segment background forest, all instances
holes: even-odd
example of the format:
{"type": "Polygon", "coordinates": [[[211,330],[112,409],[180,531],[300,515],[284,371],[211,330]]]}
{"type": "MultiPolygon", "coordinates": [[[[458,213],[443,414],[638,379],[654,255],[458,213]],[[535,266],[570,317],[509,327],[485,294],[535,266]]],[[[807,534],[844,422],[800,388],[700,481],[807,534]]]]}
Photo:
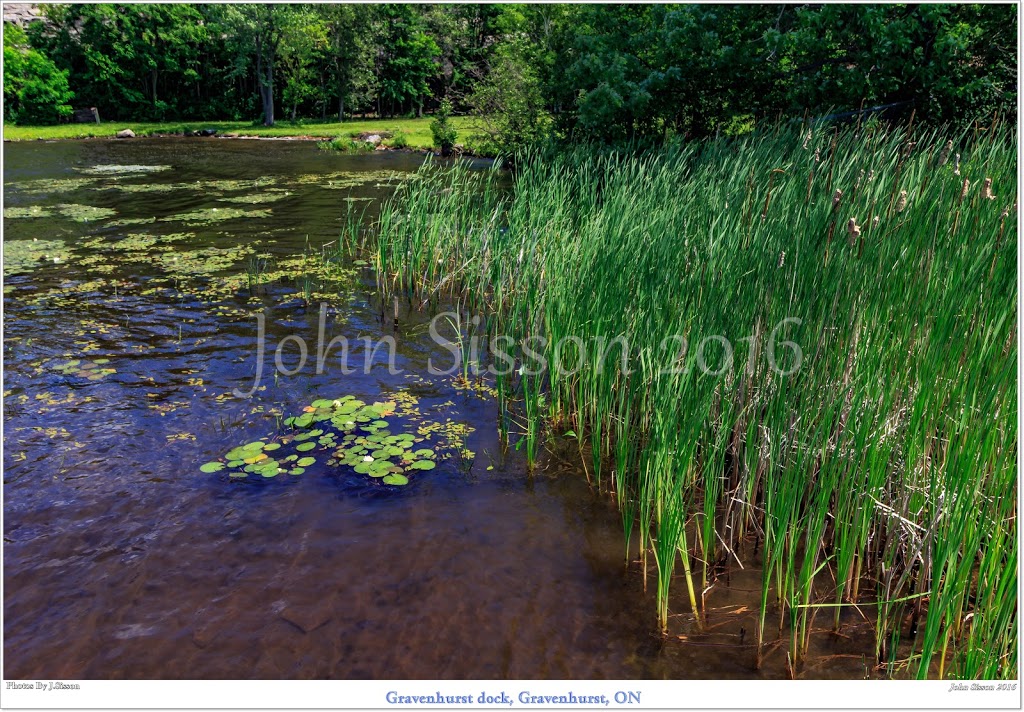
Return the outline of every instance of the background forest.
{"type": "Polygon", "coordinates": [[[40,21],[4,24],[4,119],[24,125],[65,122],[74,107],[97,107],[104,121],[250,120],[260,123],[342,120],[358,116],[409,117],[435,112],[446,99],[457,113],[479,117],[490,142],[507,151],[550,136],[606,143],[745,132],[757,120],[853,111],[878,106],[931,123],[964,123],[1016,110],[1016,8],[1012,5],[703,5],[276,4],[59,4],[39,6],[40,21]]]}

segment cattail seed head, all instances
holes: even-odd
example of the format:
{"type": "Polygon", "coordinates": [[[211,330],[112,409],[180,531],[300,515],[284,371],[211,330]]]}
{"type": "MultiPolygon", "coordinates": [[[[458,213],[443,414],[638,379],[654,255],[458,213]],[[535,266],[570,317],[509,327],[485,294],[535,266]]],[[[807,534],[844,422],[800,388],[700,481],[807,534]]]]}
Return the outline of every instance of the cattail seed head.
{"type": "Polygon", "coordinates": [[[802,147],[803,149],[807,149],[808,144],[812,139],[812,132],[810,129],[805,136],[802,147]]]}
{"type": "Polygon", "coordinates": [[[842,190],[838,189],[837,188],[833,196],[833,207],[834,209],[838,207],[841,201],[843,194],[842,190]]]}
{"type": "Polygon", "coordinates": [[[964,179],[960,196],[960,202],[963,202],[967,196],[970,188],[970,183],[969,179],[964,179]]]}
{"type": "Polygon", "coordinates": [[[961,157],[958,152],[955,156],[955,164],[954,175],[959,176],[960,174],[960,167],[961,157]]]}
{"type": "Polygon", "coordinates": [[[859,237],[861,233],[860,227],[857,224],[856,219],[851,217],[848,223],[847,227],[850,243],[853,244],[859,237]]]}
{"type": "Polygon", "coordinates": [[[778,268],[782,268],[784,264],[785,256],[785,251],[781,251],[778,262],[778,268]]]}
{"type": "Polygon", "coordinates": [[[868,176],[868,182],[871,182],[875,176],[875,173],[873,169],[869,171],[868,176]]]}
{"type": "Polygon", "coordinates": [[[983,190],[983,198],[990,200],[994,200],[997,198],[992,193],[991,187],[992,185],[992,179],[989,177],[985,179],[983,190]]]}
{"type": "Polygon", "coordinates": [[[952,140],[948,140],[945,146],[940,154],[939,161],[939,165],[941,166],[945,165],[948,161],[949,155],[952,149],[953,144],[952,140]]]}
{"type": "Polygon", "coordinates": [[[872,222],[872,226],[873,228],[878,226],[880,222],[880,216],[876,215],[873,219],[872,222]]]}
{"type": "Polygon", "coordinates": [[[815,152],[814,159],[816,163],[820,162],[820,147],[815,149],[815,152]]]}
{"type": "Polygon", "coordinates": [[[896,206],[897,212],[900,213],[906,208],[907,202],[907,191],[903,190],[900,193],[896,206]]]}

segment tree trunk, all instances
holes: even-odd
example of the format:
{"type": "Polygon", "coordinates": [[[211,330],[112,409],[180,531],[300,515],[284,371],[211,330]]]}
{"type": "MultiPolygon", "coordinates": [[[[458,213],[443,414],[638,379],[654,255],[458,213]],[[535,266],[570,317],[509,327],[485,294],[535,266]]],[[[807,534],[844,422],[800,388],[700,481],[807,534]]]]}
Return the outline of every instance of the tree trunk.
{"type": "Polygon", "coordinates": [[[264,125],[270,127],[274,126],[275,121],[274,116],[273,68],[273,63],[272,56],[268,58],[266,83],[264,97],[264,125]]]}
{"type": "Polygon", "coordinates": [[[339,93],[338,102],[338,122],[341,123],[344,121],[344,100],[343,95],[339,93]]]}

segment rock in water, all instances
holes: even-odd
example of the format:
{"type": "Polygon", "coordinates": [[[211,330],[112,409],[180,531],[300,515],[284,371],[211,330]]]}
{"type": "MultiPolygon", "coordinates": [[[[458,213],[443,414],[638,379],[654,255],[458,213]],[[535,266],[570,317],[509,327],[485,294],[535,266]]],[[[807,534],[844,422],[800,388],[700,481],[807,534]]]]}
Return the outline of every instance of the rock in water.
{"type": "Polygon", "coordinates": [[[116,138],[122,139],[125,138],[135,138],[135,133],[130,129],[124,129],[116,133],[116,138]]]}

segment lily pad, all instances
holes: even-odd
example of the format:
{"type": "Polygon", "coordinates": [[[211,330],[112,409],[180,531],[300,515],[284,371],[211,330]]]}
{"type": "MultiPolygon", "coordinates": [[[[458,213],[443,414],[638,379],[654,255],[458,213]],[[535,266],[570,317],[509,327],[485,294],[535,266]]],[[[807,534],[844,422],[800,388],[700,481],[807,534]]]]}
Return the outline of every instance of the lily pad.
{"type": "Polygon", "coordinates": [[[401,474],[392,473],[385,476],[382,480],[385,484],[402,486],[400,485],[405,485],[409,482],[408,478],[401,474]]]}
{"type": "Polygon", "coordinates": [[[225,467],[224,463],[217,461],[213,461],[204,464],[200,467],[200,471],[208,474],[217,472],[221,470],[225,467]]]}

